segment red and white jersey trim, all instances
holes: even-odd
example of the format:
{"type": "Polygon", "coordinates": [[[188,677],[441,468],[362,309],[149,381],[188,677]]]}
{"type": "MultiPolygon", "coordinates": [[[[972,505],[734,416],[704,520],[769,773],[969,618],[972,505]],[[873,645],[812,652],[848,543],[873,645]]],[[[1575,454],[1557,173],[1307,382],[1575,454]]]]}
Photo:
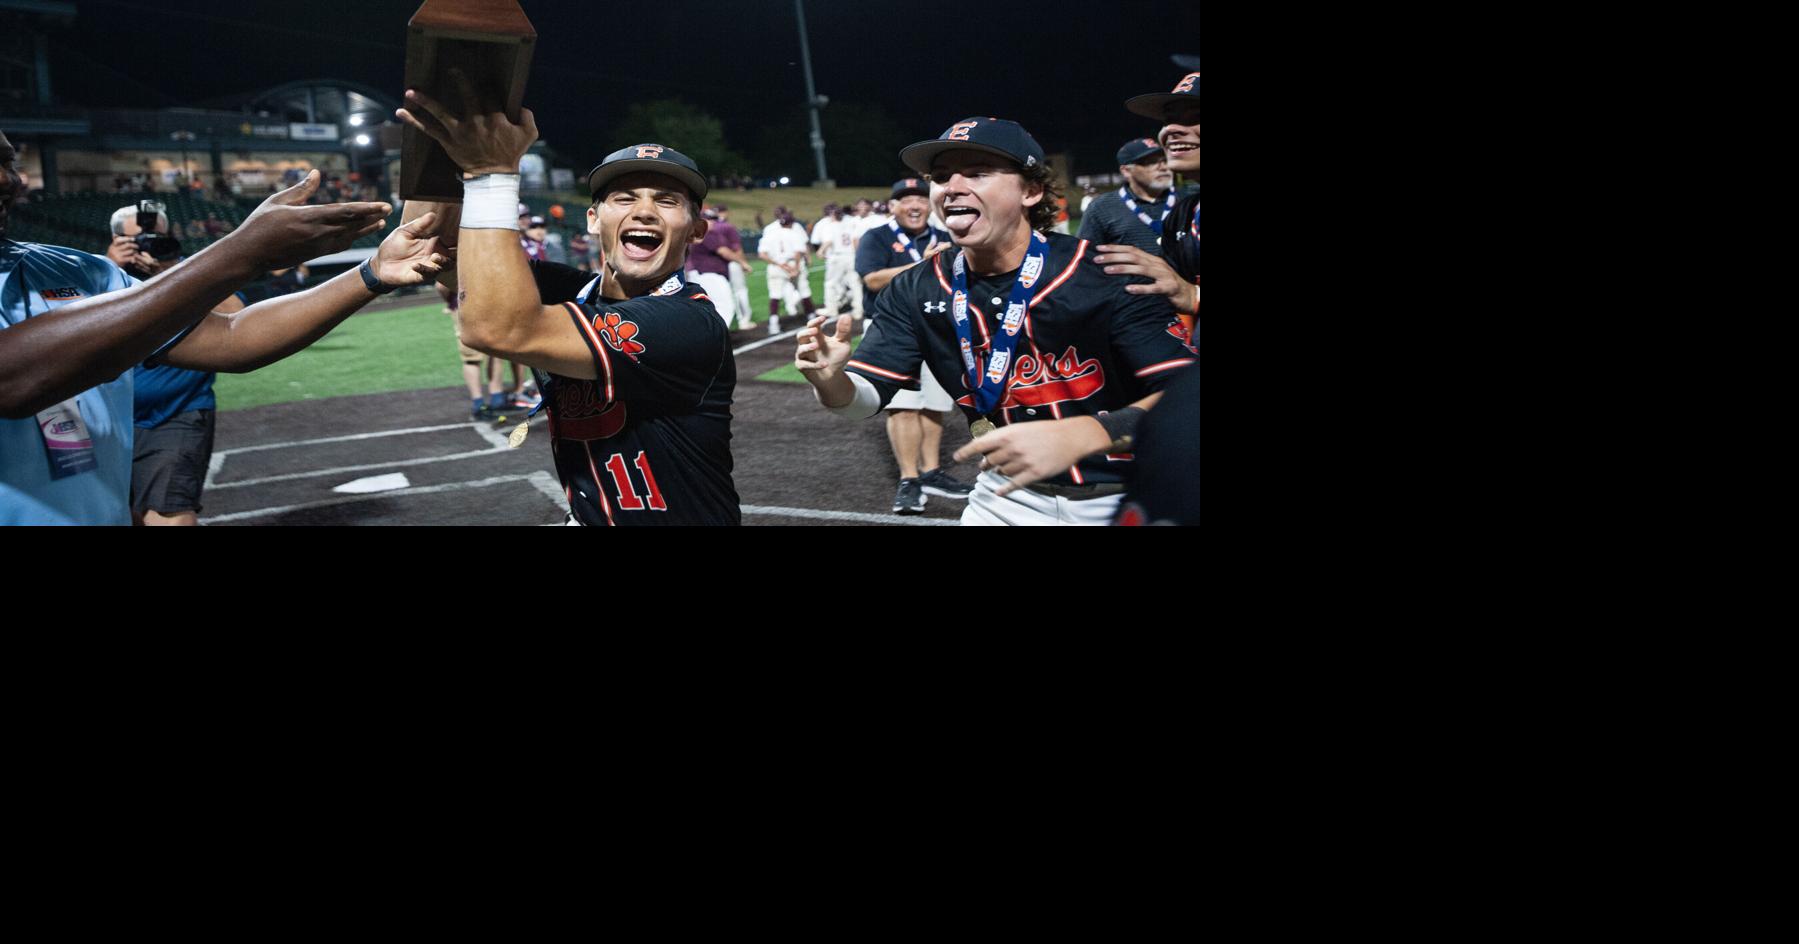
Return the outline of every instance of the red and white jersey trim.
{"type": "Polygon", "coordinates": [[[918,380],[916,376],[905,375],[890,371],[853,359],[848,362],[846,366],[851,367],[892,380],[902,382],[918,380]]]}
{"type": "Polygon", "coordinates": [[[1181,367],[1197,364],[1197,359],[1191,358],[1184,358],[1163,362],[1143,368],[1135,372],[1136,377],[1141,378],[1181,367]]]}

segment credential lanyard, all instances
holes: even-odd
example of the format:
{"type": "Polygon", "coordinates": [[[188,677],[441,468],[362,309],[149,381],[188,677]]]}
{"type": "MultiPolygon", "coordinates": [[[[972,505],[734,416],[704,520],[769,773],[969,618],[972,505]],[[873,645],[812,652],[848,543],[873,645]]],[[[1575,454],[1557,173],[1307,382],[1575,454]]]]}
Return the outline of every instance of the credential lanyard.
{"type": "MultiPolygon", "coordinates": [[[[916,247],[914,240],[900,228],[897,222],[890,222],[889,227],[894,233],[903,251],[907,253],[915,263],[923,261],[924,256],[916,247]]],[[[926,251],[938,244],[935,231],[927,225],[927,230],[931,235],[926,251]]]]}
{"type": "Polygon", "coordinates": [[[1166,201],[1166,208],[1160,218],[1152,219],[1146,210],[1141,208],[1130,191],[1128,186],[1120,188],[1119,195],[1129,210],[1135,214],[1143,223],[1147,225],[1158,238],[1162,235],[1166,218],[1176,203],[1176,188],[1170,186],[1166,201]]]}

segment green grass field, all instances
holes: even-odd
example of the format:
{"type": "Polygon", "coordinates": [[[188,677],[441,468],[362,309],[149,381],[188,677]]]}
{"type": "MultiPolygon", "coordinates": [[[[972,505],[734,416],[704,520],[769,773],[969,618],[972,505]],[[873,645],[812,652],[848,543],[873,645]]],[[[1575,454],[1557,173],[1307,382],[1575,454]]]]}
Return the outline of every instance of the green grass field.
{"type": "MultiPolygon", "coordinates": [[[[456,386],[463,384],[452,320],[435,296],[421,296],[419,305],[360,314],[351,318],[311,347],[283,361],[246,375],[219,375],[215,388],[221,410],[245,409],[264,405],[354,395],[456,386]]],[[[748,285],[756,323],[766,323],[768,302],[764,263],[756,261],[748,285]]],[[[823,303],[824,266],[817,263],[809,274],[815,301],[823,303]]],[[[788,367],[791,377],[768,378],[804,382],[788,367]]],[[[798,327],[797,322],[784,318],[783,328],[798,327]]]]}

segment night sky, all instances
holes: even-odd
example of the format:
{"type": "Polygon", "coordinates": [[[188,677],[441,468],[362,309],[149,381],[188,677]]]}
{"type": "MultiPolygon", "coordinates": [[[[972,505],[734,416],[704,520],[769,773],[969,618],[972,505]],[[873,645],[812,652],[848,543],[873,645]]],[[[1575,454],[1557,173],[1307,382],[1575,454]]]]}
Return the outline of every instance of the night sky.
{"type": "MultiPolygon", "coordinates": [[[[1110,169],[1112,152],[1128,137],[1154,133],[1153,125],[1124,111],[1121,103],[1133,94],[1169,90],[1185,73],[1168,58],[1175,53],[1199,55],[1199,1],[951,3],[936,0],[807,0],[806,9],[817,88],[834,101],[880,107],[914,139],[933,138],[955,121],[974,114],[1018,119],[1052,152],[1071,151],[1080,173],[1110,169]]],[[[730,145],[745,152],[766,126],[803,117],[805,93],[792,0],[522,0],[540,36],[526,98],[548,143],[584,166],[621,145],[611,133],[632,102],[678,97],[723,119],[730,145]]],[[[59,103],[78,106],[155,108],[183,106],[302,79],[333,78],[363,83],[400,97],[406,24],[420,0],[363,0],[357,3],[250,0],[77,0],[77,26],[53,33],[54,86],[59,103]]]]}

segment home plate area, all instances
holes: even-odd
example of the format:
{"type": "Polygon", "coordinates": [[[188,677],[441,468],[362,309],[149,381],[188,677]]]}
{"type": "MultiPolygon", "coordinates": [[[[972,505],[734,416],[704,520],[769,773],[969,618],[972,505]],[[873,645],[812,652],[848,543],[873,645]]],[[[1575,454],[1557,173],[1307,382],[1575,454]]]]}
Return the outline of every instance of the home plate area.
{"type": "MultiPolygon", "coordinates": [[[[524,445],[514,450],[506,442],[523,415],[501,422],[468,422],[466,393],[455,387],[288,403],[220,413],[201,521],[204,525],[560,525],[566,521],[566,501],[550,458],[545,417],[539,414],[524,445]]],[[[897,476],[882,419],[847,422],[818,409],[809,386],[749,379],[789,356],[785,344],[741,355],[733,424],[734,477],[746,525],[831,525],[938,526],[956,524],[966,503],[931,497],[923,516],[901,517],[890,512],[897,476]]],[[[969,439],[965,424],[951,416],[942,450],[946,458],[969,439]]],[[[973,480],[973,467],[950,467],[959,478],[973,480]]]]}

